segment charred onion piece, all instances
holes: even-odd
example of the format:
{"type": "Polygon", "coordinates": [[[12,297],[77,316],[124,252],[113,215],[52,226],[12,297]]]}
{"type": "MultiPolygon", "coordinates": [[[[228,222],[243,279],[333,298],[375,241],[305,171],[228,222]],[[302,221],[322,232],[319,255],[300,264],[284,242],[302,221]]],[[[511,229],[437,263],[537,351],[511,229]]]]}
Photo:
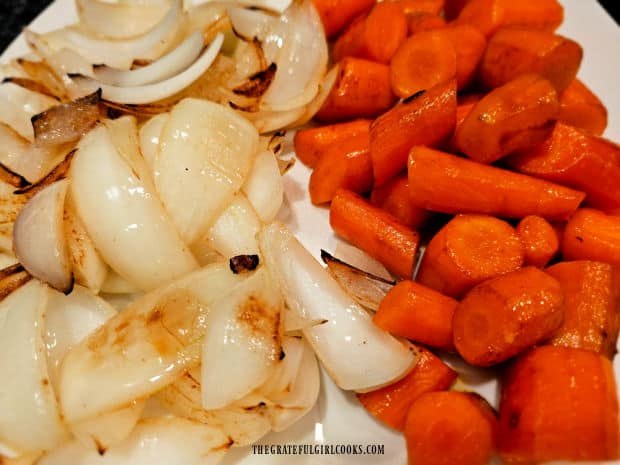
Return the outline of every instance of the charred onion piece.
{"type": "Polygon", "coordinates": [[[29,281],[32,277],[29,273],[25,271],[23,267],[19,262],[15,264],[7,267],[0,270],[0,301],[1,301],[14,291],[29,281]]]}
{"type": "Polygon", "coordinates": [[[266,92],[273,81],[277,70],[277,66],[276,63],[271,63],[267,68],[257,72],[250,76],[246,82],[234,88],[233,91],[236,95],[242,95],[248,97],[261,97],[266,92]]]}
{"type": "Polygon", "coordinates": [[[229,261],[231,271],[235,274],[245,273],[246,272],[255,270],[259,264],[259,255],[237,255],[239,256],[232,257],[229,261]]]}
{"type": "Polygon", "coordinates": [[[24,188],[30,184],[24,177],[16,173],[9,168],[4,165],[5,164],[0,163],[0,181],[10,185],[17,188],[24,188]]]}

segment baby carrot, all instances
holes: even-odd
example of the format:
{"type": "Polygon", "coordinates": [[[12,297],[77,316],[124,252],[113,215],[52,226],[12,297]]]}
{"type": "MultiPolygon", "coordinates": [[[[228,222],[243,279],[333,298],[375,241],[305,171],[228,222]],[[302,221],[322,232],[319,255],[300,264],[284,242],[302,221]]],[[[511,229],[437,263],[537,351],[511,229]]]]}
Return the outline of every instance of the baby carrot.
{"type": "Polygon", "coordinates": [[[372,204],[386,211],[394,216],[403,224],[413,229],[419,229],[431,216],[430,212],[416,206],[410,201],[408,182],[407,175],[404,174],[393,178],[382,186],[375,186],[371,194],[370,200],[372,204]]]}
{"type": "Polygon", "coordinates": [[[404,279],[410,279],[413,273],[416,254],[419,242],[419,234],[399,222],[393,216],[369,203],[363,198],[352,192],[342,189],[337,192],[332,201],[330,209],[330,225],[336,233],[382,263],[389,271],[404,279]]]}
{"type": "Polygon", "coordinates": [[[562,247],[562,254],[565,260],[593,260],[607,262],[620,267],[620,216],[608,215],[595,209],[584,208],[577,211],[568,222],[564,231],[562,247]]]}
{"type": "Polygon", "coordinates": [[[607,125],[607,109],[597,96],[582,82],[578,79],[574,79],[563,92],[560,98],[560,112],[558,120],[564,123],[581,129],[594,135],[602,135],[607,125]]]}
{"type": "Polygon", "coordinates": [[[460,13],[465,6],[470,0],[445,0],[444,13],[446,20],[451,21],[457,18],[460,13]]]}
{"type": "Polygon", "coordinates": [[[524,246],[524,264],[539,267],[544,267],[559,251],[559,242],[558,237],[552,225],[543,218],[535,215],[530,215],[522,219],[518,224],[516,228],[516,232],[524,246]]]}
{"type": "Polygon", "coordinates": [[[405,13],[406,14],[427,13],[435,15],[439,15],[443,8],[444,4],[444,0],[386,0],[392,3],[394,3],[400,6],[405,13]]]}
{"type": "Polygon", "coordinates": [[[375,4],[375,0],[312,0],[321,18],[327,37],[331,38],[341,31],[351,20],[366,12],[375,4]]]}
{"type": "MultiPolygon", "coordinates": [[[[459,96],[457,100],[456,118],[455,133],[462,124],[465,119],[471,112],[474,107],[477,103],[482,97],[482,94],[471,94],[463,96],[459,96]]],[[[446,147],[449,152],[458,152],[458,148],[456,147],[454,138],[453,136],[447,144],[446,147]]]]}
{"type": "Polygon", "coordinates": [[[416,13],[407,14],[408,30],[408,35],[410,36],[418,32],[442,28],[446,26],[446,21],[442,16],[429,13],[420,12],[416,13]]]}
{"type": "Polygon", "coordinates": [[[464,24],[462,25],[453,25],[442,30],[452,42],[456,52],[456,73],[457,85],[459,90],[467,87],[473,79],[487,47],[487,42],[484,35],[471,25],[464,24]]]}

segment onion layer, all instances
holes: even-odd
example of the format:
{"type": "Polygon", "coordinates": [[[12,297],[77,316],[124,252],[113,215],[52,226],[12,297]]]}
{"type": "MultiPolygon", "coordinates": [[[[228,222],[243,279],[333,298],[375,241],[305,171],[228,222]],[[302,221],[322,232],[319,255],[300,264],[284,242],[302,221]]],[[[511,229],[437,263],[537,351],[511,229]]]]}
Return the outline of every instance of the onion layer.
{"type": "Polygon", "coordinates": [[[284,189],[278,163],[274,155],[271,151],[267,150],[259,153],[256,158],[251,171],[242,188],[244,193],[258,215],[261,221],[267,223],[273,220],[281,207],[283,200],[284,189]]]}

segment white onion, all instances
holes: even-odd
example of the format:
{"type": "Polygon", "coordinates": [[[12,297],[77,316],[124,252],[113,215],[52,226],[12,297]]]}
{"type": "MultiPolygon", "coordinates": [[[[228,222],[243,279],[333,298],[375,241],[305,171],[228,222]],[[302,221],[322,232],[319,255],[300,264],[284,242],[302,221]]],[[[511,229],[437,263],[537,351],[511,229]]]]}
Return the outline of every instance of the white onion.
{"type": "Polygon", "coordinates": [[[212,305],[216,311],[209,312],[202,356],[202,406],[206,409],[222,408],[234,401],[240,399],[264,383],[272,371],[280,355],[281,344],[280,333],[280,314],[283,304],[279,290],[274,284],[266,269],[263,266],[212,305]]]}
{"type": "Polygon", "coordinates": [[[224,36],[220,32],[194,63],[189,67],[178,74],[163,81],[148,84],[124,87],[109,85],[87,77],[75,77],[74,81],[85,89],[94,90],[101,88],[103,98],[112,102],[127,104],[146,104],[165,99],[181,91],[193,83],[202,76],[213,63],[222,47],[224,36]]]}
{"type": "Polygon", "coordinates": [[[257,112],[242,112],[241,114],[253,123],[261,134],[267,133],[292,126],[295,122],[304,117],[306,110],[306,106],[300,106],[287,110],[261,110],[257,112]]]}
{"type": "Polygon", "coordinates": [[[56,100],[46,95],[40,94],[24,88],[12,83],[9,82],[0,84],[0,108],[2,108],[2,112],[0,112],[0,122],[8,125],[28,141],[34,141],[34,132],[31,122],[31,118],[57,104],[56,100]]]}
{"type": "Polygon", "coordinates": [[[389,281],[393,280],[392,276],[382,263],[371,257],[365,252],[346,241],[341,240],[337,240],[334,255],[336,256],[342,261],[363,271],[389,281]]]}
{"type": "Polygon", "coordinates": [[[48,292],[45,286],[36,280],[32,280],[5,298],[0,304],[0,378],[2,382],[0,400],[0,441],[22,452],[33,452],[52,448],[67,436],[58,411],[55,395],[49,379],[46,361],[46,353],[43,337],[45,310],[47,304],[48,292]]]}
{"type": "Polygon", "coordinates": [[[119,274],[112,270],[109,270],[101,287],[101,292],[111,294],[131,294],[140,292],[140,289],[119,275],[119,274]]]}
{"type": "Polygon", "coordinates": [[[95,76],[97,80],[103,84],[122,87],[137,86],[159,82],[176,75],[190,66],[198,57],[203,47],[204,40],[202,34],[198,31],[196,31],[165,56],[144,67],[132,70],[120,70],[104,66],[95,69],[95,76]]]}
{"type": "Polygon", "coordinates": [[[209,101],[194,99],[186,99],[177,104],[172,111],[160,138],[160,144],[154,170],[156,174],[155,184],[160,197],[181,236],[189,245],[202,237],[219,214],[231,200],[235,192],[239,190],[248,174],[258,145],[258,135],[256,129],[233,110],[209,101]]]}
{"type": "Polygon", "coordinates": [[[8,253],[4,253],[0,252],[0,269],[3,269],[10,266],[15,264],[19,262],[18,261],[17,258],[12,255],[8,253]]]}
{"type": "Polygon", "coordinates": [[[0,181],[0,250],[11,253],[13,253],[13,225],[20,211],[28,200],[29,196],[14,194],[15,187],[9,184],[0,181]]]}
{"type": "Polygon", "coordinates": [[[109,448],[102,456],[95,450],[85,447],[76,440],[70,441],[47,454],[38,461],[37,465],[169,465],[173,464],[192,465],[216,465],[221,462],[230,446],[228,437],[219,429],[185,419],[172,417],[173,418],[157,418],[141,420],[129,437],[124,442],[109,448]]]}
{"type": "Polygon", "coordinates": [[[274,223],[261,230],[259,238],[262,254],[269,269],[280,285],[289,308],[307,320],[325,320],[323,324],[304,329],[303,333],[326,369],[339,387],[348,390],[367,390],[388,384],[404,376],[415,365],[416,357],[407,347],[373,324],[370,315],[345,292],[283,225],[274,223]]]}
{"type": "MultiPolygon", "coordinates": [[[[262,41],[266,36],[270,30],[274,28],[279,19],[259,9],[253,9],[236,6],[232,6],[228,8],[228,15],[236,32],[246,39],[252,40],[255,37],[262,41]]],[[[276,57],[271,56],[266,58],[272,59],[276,57]]]]}
{"type": "Polygon", "coordinates": [[[198,261],[202,267],[212,263],[225,260],[223,257],[212,248],[208,238],[204,237],[204,238],[194,242],[190,246],[191,251],[198,261]]]}
{"type": "Polygon", "coordinates": [[[0,163],[9,168],[14,172],[21,174],[19,170],[19,165],[23,163],[23,159],[29,146],[29,142],[19,134],[12,128],[4,123],[0,123],[0,163]]]}
{"type": "Polygon", "coordinates": [[[170,222],[161,205],[153,194],[135,174],[116,149],[106,128],[101,125],[83,138],[71,166],[71,193],[76,209],[96,247],[105,261],[119,274],[141,289],[148,290],[195,269],[198,265],[170,222]]]}
{"type": "Polygon", "coordinates": [[[290,127],[299,127],[304,125],[311,120],[324,104],[337,80],[339,72],[339,65],[335,64],[325,75],[320,84],[318,92],[312,101],[306,105],[304,113],[300,118],[290,125],[290,127]]]}
{"type": "Polygon", "coordinates": [[[72,268],[66,241],[63,221],[65,196],[68,188],[69,180],[60,180],[44,188],[32,197],[21,210],[15,222],[13,234],[14,238],[14,250],[19,261],[30,274],[62,292],[69,292],[73,284],[72,268]]]}
{"type": "Polygon", "coordinates": [[[151,118],[141,127],[139,132],[140,148],[144,158],[147,164],[152,171],[155,165],[155,162],[159,148],[160,138],[162,132],[169,119],[170,115],[167,113],[162,113],[151,118]]]}
{"type": "Polygon", "coordinates": [[[271,151],[267,150],[258,153],[255,160],[252,168],[242,188],[244,193],[258,215],[261,221],[268,223],[274,219],[278,212],[283,202],[284,190],[282,178],[277,160],[271,151]]]}
{"type": "Polygon", "coordinates": [[[284,336],[282,339],[282,353],[284,358],[278,361],[274,369],[272,374],[263,385],[258,388],[258,393],[263,396],[273,401],[277,401],[283,399],[290,393],[292,385],[297,377],[304,354],[305,345],[302,339],[296,337],[284,336]]]}

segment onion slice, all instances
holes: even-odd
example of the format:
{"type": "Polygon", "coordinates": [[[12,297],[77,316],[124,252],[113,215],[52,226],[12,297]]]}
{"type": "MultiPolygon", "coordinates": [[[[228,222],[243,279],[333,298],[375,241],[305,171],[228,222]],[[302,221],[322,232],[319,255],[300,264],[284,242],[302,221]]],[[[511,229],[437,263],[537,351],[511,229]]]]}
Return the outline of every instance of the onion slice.
{"type": "Polygon", "coordinates": [[[262,253],[270,272],[274,274],[283,291],[288,307],[306,320],[324,319],[324,323],[304,329],[303,333],[329,374],[341,389],[361,391],[377,388],[398,380],[416,364],[416,355],[411,349],[374,325],[369,314],[346,293],[313,258],[282,224],[272,223],[261,231],[258,238],[262,253]]]}
{"type": "Polygon", "coordinates": [[[34,133],[31,121],[32,117],[50,108],[58,103],[54,98],[28,90],[13,83],[7,82],[0,85],[0,106],[3,110],[0,114],[0,122],[4,123],[11,127],[23,137],[29,141],[34,141],[34,133]]]}
{"type": "Polygon", "coordinates": [[[134,86],[122,87],[105,84],[97,80],[82,76],[73,78],[76,84],[86,89],[94,90],[98,88],[102,89],[103,98],[112,102],[127,104],[146,104],[165,99],[183,90],[202,76],[215,60],[221,48],[224,38],[223,34],[219,33],[195,62],[191,66],[180,73],[164,81],[148,84],[134,86]]]}
{"type": "Polygon", "coordinates": [[[144,159],[151,170],[153,170],[159,149],[160,139],[162,132],[168,121],[170,116],[168,113],[162,113],[151,118],[141,127],[139,132],[140,146],[144,159]]]}
{"type": "Polygon", "coordinates": [[[258,153],[251,171],[242,188],[244,193],[258,215],[261,221],[268,223],[274,219],[278,212],[283,202],[284,192],[283,182],[278,163],[273,153],[268,150],[258,153]]]}
{"type": "Polygon", "coordinates": [[[4,182],[0,182],[0,250],[13,253],[13,230],[14,223],[20,211],[29,199],[29,196],[23,195],[18,195],[14,193],[15,187],[4,182]]]}

